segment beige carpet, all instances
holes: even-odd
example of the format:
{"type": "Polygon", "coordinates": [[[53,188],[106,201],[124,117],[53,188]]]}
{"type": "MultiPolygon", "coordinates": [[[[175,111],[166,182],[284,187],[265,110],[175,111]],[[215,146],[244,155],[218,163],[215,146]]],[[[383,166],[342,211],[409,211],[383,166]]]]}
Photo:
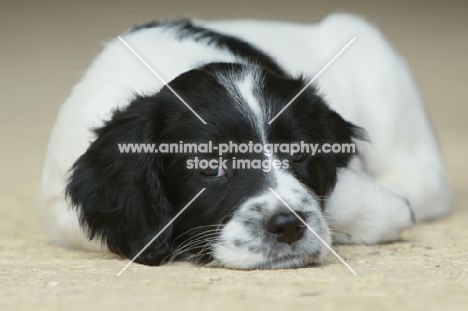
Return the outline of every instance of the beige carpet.
{"type": "Polygon", "coordinates": [[[0,310],[132,309],[171,310],[395,310],[468,310],[468,194],[467,177],[468,91],[468,3],[464,1],[328,1],[328,5],[315,5],[308,1],[263,1],[251,4],[234,1],[223,4],[218,1],[193,2],[188,0],[159,4],[157,0],[135,3],[119,1],[65,1],[1,1],[0,6],[0,124],[1,128],[0,177],[0,310]],[[148,267],[135,264],[120,276],[115,275],[128,262],[109,255],[64,250],[47,242],[36,212],[36,207],[46,142],[60,106],[92,59],[101,49],[101,43],[136,23],[182,14],[206,18],[265,18],[313,22],[334,11],[344,11],[362,14],[378,25],[407,59],[419,83],[440,138],[455,193],[452,215],[444,220],[424,224],[403,233],[404,241],[378,246],[336,246],[336,250],[359,274],[354,276],[332,256],[329,263],[321,267],[291,270],[263,271],[239,271],[203,268],[185,264],[163,267],[148,267]]]}

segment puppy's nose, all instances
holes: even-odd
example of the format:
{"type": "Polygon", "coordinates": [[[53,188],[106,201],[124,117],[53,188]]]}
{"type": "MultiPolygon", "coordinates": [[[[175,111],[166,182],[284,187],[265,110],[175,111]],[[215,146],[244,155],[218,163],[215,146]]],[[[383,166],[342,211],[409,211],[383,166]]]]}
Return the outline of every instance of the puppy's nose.
{"type": "MultiPolygon", "coordinates": [[[[306,228],[302,221],[297,218],[292,212],[282,212],[272,216],[267,222],[265,226],[266,230],[276,236],[278,242],[290,244],[302,238],[306,228]]],[[[296,212],[301,218],[305,220],[305,215],[301,212],[296,212]]]]}

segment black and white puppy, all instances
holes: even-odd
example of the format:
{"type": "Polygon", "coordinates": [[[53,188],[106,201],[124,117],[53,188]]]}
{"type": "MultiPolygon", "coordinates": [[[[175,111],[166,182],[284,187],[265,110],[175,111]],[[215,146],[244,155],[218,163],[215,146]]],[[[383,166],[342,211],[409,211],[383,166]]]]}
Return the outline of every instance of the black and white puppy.
{"type": "MultiPolygon", "coordinates": [[[[158,265],[176,258],[238,269],[289,268],[323,262],[329,251],[269,189],[273,190],[328,243],[376,243],[398,239],[400,230],[418,222],[443,216],[448,212],[451,194],[436,139],[414,82],[404,62],[375,28],[358,17],[334,14],[316,25],[260,21],[192,21],[184,20],[149,24],[133,29],[121,36],[170,86],[166,86],[118,39],[109,42],[62,107],[50,139],[44,168],[41,209],[51,240],[67,247],[110,251],[132,259],[202,188],[207,188],[135,261],[148,265],[158,265]],[[355,143],[360,153],[275,154],[276,159],[289,161],[289,167],[267,171],[256,169],[187,169],[187,159],[218,157],[210,154],[191,154],[119,153],[118,143],[162,143],[192,142],[285,143],[303,141],[320,144],[355,143]],[[335,62],[272,123],[267,123],[354,37],[358,38],[335,62]],[[173,93],[170,87],[208,124],[203,124],[173,93]]],[[[235,157],[267,159],[265,154],[239,154],[232,152],[224,156],[230,159],[235,157]]]]}

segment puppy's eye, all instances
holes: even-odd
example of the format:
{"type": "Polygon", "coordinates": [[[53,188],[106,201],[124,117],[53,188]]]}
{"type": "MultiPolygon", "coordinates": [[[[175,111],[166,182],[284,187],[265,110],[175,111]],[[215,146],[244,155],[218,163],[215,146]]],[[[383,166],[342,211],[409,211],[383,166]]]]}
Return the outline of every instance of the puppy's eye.
{"type": "Polygon", "coordinates": [[[292,159],[294,163],[300,163],[304,161],[307,157],[307,154],[305,153],[295,153],[293,154],[292,155],[292,159]]]}
{"type": "Polygon", "coordinates": [[[202,170],[201,175],[207,178],[216,178],[224,176],[226,174],[225,170],[221,167],[216,167],[218,168],[209,168],[202,170]]]}

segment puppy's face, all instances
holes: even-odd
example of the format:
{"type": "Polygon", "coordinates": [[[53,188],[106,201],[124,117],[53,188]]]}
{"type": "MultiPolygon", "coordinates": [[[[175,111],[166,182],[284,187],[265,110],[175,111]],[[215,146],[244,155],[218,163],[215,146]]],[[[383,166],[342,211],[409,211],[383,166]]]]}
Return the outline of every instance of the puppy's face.
{"type": "Polygon", "coordinates": [[[208,263],[212,265],[246,269],[297,267],[319,262],[326,254],[326,248],[297,216],[301,217],[325,242],[330,243],[330,231],[322,215],[326,197],[334,187],[336,180],[336,168],[348,165],[351,154],[290,154],[278,153],[268,156],[263,153],[242,153],[238,150],[230,150],[222,155],[226,166],[213,169],[187,168],[188,161],[198,159],[219,159],[218,150],[211,153],[141,153],[125,154],[119,153],[118,144],[127,143],[169,144],[181,142],[199,144],[245,143],[262,144],[305,142],[319,144],[330,143],[350,143],[355,134],[355,128],[326,106],[312,88],[307,90],[269,126],[268,122],[305,86],[304,80],[280,77],[254,66],[218,63],[207,65],[180,75],[169,84],[208,124],[203,124],[165,87],[157,94],[147,97],[138,97],[124,110],[115,112],[112,119],[96,131],[97,137],[85,154],[76,161],[70,176],[67,193],[80,216],[81,223],[90,237],[102,239],[112,252],[132,258],[203,188],[207,188],[136,261],[154,266],[168,260],[181,259],[208,263]],[[287,164],[278,169],[246,168],[241,169],[233,167],[238,159],[262,162],[276,160],[287,164]],[[270,189],[282,198],[289,207],[279,200],[270,189]]]}

